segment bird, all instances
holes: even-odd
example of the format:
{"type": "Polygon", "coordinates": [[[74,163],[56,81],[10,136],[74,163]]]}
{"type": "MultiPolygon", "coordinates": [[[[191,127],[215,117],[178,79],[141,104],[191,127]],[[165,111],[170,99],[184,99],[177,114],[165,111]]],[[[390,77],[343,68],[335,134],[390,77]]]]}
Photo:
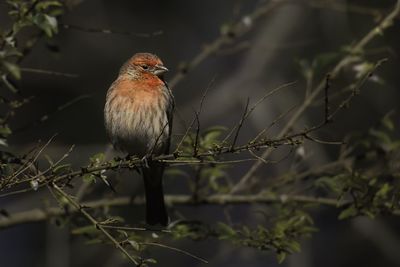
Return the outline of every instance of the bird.
{"type": "Polygon", "coordinates": [[[163,180],[164,164],[152,159],[155,156],[169,153],[173,118],[174,100],[172,93],[164,79],[164,75],[168,70],[159,57],[151,53],[136,53],[123,64],[116,79],[108,89],[104,109],[104,119],[106,131],[115,149],[143,159],[141,170],[144,180],[146,207],[146,223],[150,225],[157,225],[168,226],[169,218],[165,206],[163,190],[163,180]]]}

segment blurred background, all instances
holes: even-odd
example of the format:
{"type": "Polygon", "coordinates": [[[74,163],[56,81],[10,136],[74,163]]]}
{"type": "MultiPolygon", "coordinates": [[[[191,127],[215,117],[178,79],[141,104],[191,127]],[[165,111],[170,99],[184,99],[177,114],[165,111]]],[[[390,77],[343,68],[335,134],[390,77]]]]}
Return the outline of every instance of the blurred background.
{"type": "MultiPolygon", "coordinates": [[[[116,77],[122,64],[136,52],[156,53],[170,70],[166,77],[167,81],[178,75],[183,65],[207,48],[232,23],[241,20],[247,32],[224,45],[187,73],[172,87],[180,117],[175,119],[174,138],[178,141],[192,119],[206,88],[210,87],[200,118],[202,129],[216,125],[230,127],[237,123],[245,108],[247,97],[253,104],[268,91],[290,82],[296,82],[261,103],[244,125],[238,143],[251,139],[280,115],[302,101],[307,83],[305,73],[315,60],[339,57],[346,47],[363,37],[394,5],[395,1],[350,0],[326,1],[284,1],[254,22],[249,15],[270,1],[248,0],[194,1],[172,0],[165,1],[93,0],[68,1],[69,9],[59,18],[59,33],[52,39],[42,38],[23,61],[21,67],[73,74],[70,76],[22,72],[23,79],[17,83],[23,97],[34,96],[30,103],[19,110],[11,127],[18,130],[9,140],[9,148],[16,153],[24,153],[37,144],[38,140],[46,141],[53,135],[58,134],[45,152],[55,158],[65,153],[72,144],[76,145],[69,159],[77,168],[88,163],[88,158],[96,153],[107,152],[107,157],[112,158],[115,154],[110,147],[103,125],[103,110],[107,89],[116,77]],[[44,123],[34,123],[47,114],[52,114],[44,123]],[[100,30],[110,30],[115,33],[105,33],[100,30]]],[[[320,209],[313,214],[319,231],[302,243],[302,251],[291,256],[281,265],[291,267],[332,266],[400,266],[399,220],[395,218],[368,220],[364,218],[342,221],[337,220],[337,210],[320,209]]],[[[52,221],[13,227],[0,232],[0,266],[44,266],[48,267],[87,266],[130,266],[118,253],[105,245],[86,245],[84,237],[70,235],[68,226],[56,226],[52,221]]],[[[367,83],[349,109],[337,116],[335,123],[321,130],[319,134],[328,140],[340,140],[349,132],[365,132],[391,110],[397,110],[400,103],[399,81],[400,17],[394,25],[367,47],[366,54],[371,63],[383,58],[389,59],[375,74],[375,80],[367,83]]],[[[208,266],[279,266],[273,253],[235,246],[227,242],[211,239],[197,242],[179,240],[173,244],[209,260],[208,266]]],[[[0,199],[0,205],[10,213],[46,206],[47,191],[39,191],[0,199]]],[[[142,181],[136,173],[110,173],[118,195],[139,195],[143,193],[142,181]]],[[[307,156],[304,168],[312,168],[335,157],[338,148],[311,144],[304,149],[307,156]]],[[[153,249],[152,253],[159,261],[159,266],[200,266],[204,264],[169,250],[153,249]]],[[[220,207],[178,207],[178,212],[189,218],[211,222],[225,217],[220,207]]],[[[293,127],[298,130],[314,125],[323,118],[322,105],[310,108],[293,127]]],[[[187,183],[178,177],[165,178],[165,190],[168,194],[188,192],[187,183]]],[[[265,179],[279,174],[290,166],[290,160],[260,168],[257,174],[265,179]]],[[[230,207],[234,221],[243,220],[251,224],[256,214],[244,206],[230,207]]],[[[335,80],[330,89],[333,93],[357,74],[358,68],[346,68],[341,80],[335,80]]],[[[144,219],[144,209],[139,207],[135,210],[122,209],[117,212],[132,221],[144,219]]],[[[248,171],[252,163],[242,163],[228,169],[233,180],[237,180],[248,171]]],[[[7,28],[11,23],[7,16],[7,5],[3,1],[0,5],[0,28],[7,28]]],[[[330,69],[328,63],[313,74],[313,81],[316,85],[330,69]]],[[[108,189],[96,184],[97,189],[89,191],[84,200],[94,199],[108,189]]],[[[282,128],[283,120],[272,129],[271,136],[282,128]]],[[[395,124],[399,126],[399,116],[395,115],[395,124]]],[[[282,153],[278,151],[272,157],[279,158],[282,153]]]]}

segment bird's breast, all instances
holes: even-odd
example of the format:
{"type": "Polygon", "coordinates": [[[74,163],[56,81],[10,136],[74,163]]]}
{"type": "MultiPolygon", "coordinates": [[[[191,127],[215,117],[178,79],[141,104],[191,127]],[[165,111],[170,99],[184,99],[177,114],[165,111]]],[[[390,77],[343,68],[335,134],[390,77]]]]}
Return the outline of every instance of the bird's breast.
{"type": "Polygon", "coordinates": [[[163,144],[165,143],[169,136],[168,118],[167,113],[170,103],[169,95],[162,91],[169,90],[166,88],[158,88],[151,90],[144,90],[132,88],[128,91],[123,85],[122,87],[110,88],[107,98],[105,109],[105,122],[108,133],[114,146],[123,151],[140,156],[144,156],[150,152],[157,153],[162,153],[163,144]]]}

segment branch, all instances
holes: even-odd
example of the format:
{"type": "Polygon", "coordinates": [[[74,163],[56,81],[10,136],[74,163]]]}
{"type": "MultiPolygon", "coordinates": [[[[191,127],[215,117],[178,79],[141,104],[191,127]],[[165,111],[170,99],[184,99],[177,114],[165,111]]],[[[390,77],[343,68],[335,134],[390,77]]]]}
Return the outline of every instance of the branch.
{"type": "Polygon", "coordinates": [[[139,261],[132,257],[123,247],[120,242],[117,241],[100,223],[87,212],[86,211],[80,204],[71,198],[71,196],[66,193],[59,187],[54,183],[53,182],[52,186],[59,194],[67,200],[70,204],[93,224],[95,228],[101,231],[116,247],[118,249],[125,255],[127,256],[129,260],[133,262],[135,265],[139,265],[139,261]]]}
{"type": "Polygon", "coordinates": [[[112,34],[125,35],[127,36],[142,37],[146,38],[158,36],[162,34],[163,32],[159,30],[151,33],[141,33],[125,31],[121,31],[108,29],[102,29],[96,28],[84,27],[77,25],[75,25],[60,23],[60,26],[67,30],[75,30],[83,32],[93,33],[112,34]]]}
{"type": "MultiPolygon", "coordinates": [[[[276,148],[280,146],[291,146],[301,144],[305,138],[309,138],[309,134],[319,129],[324,126],[324,122],[320,124],[296,133],[275,139],[261,139],[255,142],[251,142],[233,147],[230,145],[222,145],[215,147],[210,147],[205,150],[207,151],[195,154],[196,158],[193,160],[193,154],[189,153],[181,153],[177,152],[167,155],[156,156],[151,160],[168,163],[170,165],[189,165],[213,163],[214,164],[219,162],[206,160],[210,156],[214,157],[222,155],[242,152],[252,150],[256,150],[268,147],[272,148],[276,148]]],[[[42,178],[36,180],[40,188],[51,182],[63,182],[68,183],[75,177],[79,177],[90,173],[94,174],[100,171],[107,170],[130,169],[135,169],[143,166],[143,161],[136,157],[129,157],[131,158],[117,159],[102,163],[98,165],[81,167],[81,169],[76,171],[70,170],[62,174],[58,174],[50,173],[47,177],[42,175],[42,178]]],[[[33,180],[28,174],[26,178],[18,180],[16,176],[26,174],[18,171],[18,175],[12,174],[13,179],[7,178],[5,180],[15,180],[7,184],[8,188],[25,183],[29,183],[33,180]]],[[[1,194],[0,197],[2,197],[32,190],[28,188],[23,190],[1,194]]],[[[0,185],[0,190],[6,188],[1,183],[0,185]]],[[[232,161],[225,162],[221,161],[222,165],[232,161]]]]}
{"type": "Polygon", "coordinates": [[[23,73],[24,72],[49,75],[66,77],[67,78],[77,78],[80,76],[77,74],[60,72],[49,70],[40,69],[32,68],[21,67],[20,69],[23,73]]]}
{"type": "Polygon", "coordinates": [[[200,257],[186,251],[181,249],[170,246],[164,244],[152,242],[139,242],[140,245],[149,246],[156,246],[172,250],[183,254],[193,258],[203,263],[207,264],[210,263],[206,260],[200,257]]]}
{"type": "Polygon", "coordinates": [[[270,1],[266,4],[262,6],[257,7],[252,13],[244,16],[239,19],[227,30],[223,32],[213,41],[209,44],[204,46],[203,50],[188,62],[182,64],[177,73],[169,82],[169,87],[173,88],[186,76],[188,72],[192,70],[199,65],[210,56],[214,54],[220,50],[224,45],[230,43],[235,38],[239,37],[243,35],[254,27],[256,21],[264,17],[272,11],[277,7],[286,1],[281,0],[276,1],[270,1]],[[244,23],[248,21],[253,23],[244,23]]]}
{"type": "MultiPolygon", "coordinates": [[[[297,82],[290,82],[279,86],[272,90],[267,92],[258,100],[256,102],[250,109],[248,107],[249,103],[249,99],[247,99],[246,108],[245,107],[245,112],[241,118],[240,122],[234,126],[231,130],[223,140],[222,143],[225,143],[232,135],[235,129],[237,130],[237,129],[247,119],[258,106],[259,105],[268,98],[273,95],[277,92],[283,89],[295,84],[297,82]]],[[[236,141],[232,142],[236,144],[236,141]]],[[[238,135],[238,130],[237,133],[238,135]]]]}
{"type": "MultiPolygon", "coordinates": [[[[165,195],[165,201],[167,206],[187,206],[203,204],[206,205],[235,205],[258,204],[269,204],[293,202],[308,204],[317,204],[334,207],[338,207],[339,203],[337,199],[315,197],[299,195],[281,195],[275,196],[253,195],[239,195],[217,194],[195,200],[191,195],[165,195]]],[[[54,217],[67,215],[66,211],[57,207],[50,207],[52,208],[40,209],[35,209],[27,211],[10,214],[6,217],[0,218],[0,229],[6,228],[23,224],[44,221],[54,217]]],[[[136,205],[144,205],[145,201],[144,197],[137,197],[133,199],[130,197],[116,197],[118,198],[106,199],[101,199],[80,204],[75,202],[77,209],[67,211],[69,215],[73,213],[85,211],[82,207],[94,209],[105,207],[112,207],[136,205]]],[[[344,206],[348,204],[347,202],[342,202],[339,206],[344,206]]]]}

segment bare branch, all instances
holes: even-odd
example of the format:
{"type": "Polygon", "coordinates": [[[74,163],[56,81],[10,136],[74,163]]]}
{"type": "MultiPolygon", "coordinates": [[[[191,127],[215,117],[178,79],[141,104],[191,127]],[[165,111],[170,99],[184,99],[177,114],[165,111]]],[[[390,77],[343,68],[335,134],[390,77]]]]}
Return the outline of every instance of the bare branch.
{"type": "Polygon", "coordinates": [[[124,35],[138,37],[142,37],[146,38],[159,36],[160,35],[164,33],[161,30],[150,33],[139,33],[135,32],[123,31],[107,29],[92,28],[88,27],[83,27],[78,25],[74,25],[61,23],[60,25],[65,29],[70,30],[74,30],[91,33],[113,34],[124,35]]]}
{"type": "Polygon", "coordinates": [[[80,76],[77,74],[60,72],[49,70],[45,70],[41,69],[31,68],[21,67],[20,70],[24,72],[32,73],[49,75],[66,77],[67,78],[77,78],[80,76]]]}
{"type": "Polygon", "coordinates": [[[178,144],[176,148],[174,153],[177,153],[182,145],[185,139],[186,138],[193,127],[195,122],[197,121],[199,126],[199,119],[198,117],[201,113],[205,99],[215,80],[215,78],[213,78],[207,86],[201,97],[199,105],[197,112],[195,110],[195,115],[190,125],[186,128],[186,132],[185,133],[178,144]]]}
{"type": "Polygon", "coordinates": [[[244,111],[242,116],[236,128],[237,128],[233,141],[231,145],[231,150],[233,150],[236,144],[239,133],[242,127],[244,122],[247,117],[249,104],[250,99],[248,97],[247,99],[244,111]]]}
{"type": "MultiPolygon", "coordinates": [[[[297,82],[290,82],[285,84],[284,84],[277,87],[269,91],[258,100],[249,110],[249,111],[244,114],[241,120],[241,121],[247,119],[257,107],[260,104],[269,97],[271,96],[282,89],[286,88],[296,83],[297,82]]],[[[223,143],[224,143],[230,138],[233,133],[234,130],[237,129],[238,125],[235,125],[224,139],[222,142],[223,143]]],[[[249,98],[248,100],[247,102],[249,102],[249,98]]],[[[248,103],[247,104],[248,107],[248,103]]]]}
{"type": "MultiPolygon", "coordinates": [[[[203,204],[208,205],[234,205],[257,204],[269,204],[293,202],[303,203],[306,204],[311,203],[335,207],[339,205],[344,206],[349,203],[341,201],[340,204],[337,199],[298,195],[277,195],[275,196],[258,194],[260,195],[241,195],[217,194],[196,200],[195,201],[191,195],[165,195],[165,201],[168,206],[174,206],[178,205],[182,206],[203,204]]],[[[11,214],[7,217],[0,218],[0,229],[6,228],[22,224],[44,221],[50,218],[65,215],[66,211],[57,207],[50,207],[52,208],[40,209],[34,209],[22,212],[11,214]]],[[[126,197],[118,197],[110,199],[101,199],[80,204],[77,209],[69,210],[70,214],[83,211],[87,213],[84,209],[84,207],[94,209],[105,207],[112,207],[136,205],[144,205],[145,201],[144,197],[139,197],[133,198],[128,196],[126,197]]],[[[99,224],[104,228],[104,225],[99,224]]]]}
{"type": "Polygon", "coordinates": [[[196,132],[195,139],[193,145],[193,157],[197,157],[198,151],[199,140],[200,134],[200,124],[199,113],[197,112],[195,112],[196,126],[196,132]]]}
{"type": "Polygon", "coordinates": [[[208,261],[204,259],[186,251],[181,249],[169,246],[164,244],[152,242],[139,242],[140,245],[152,246],[156,246],[169,249],[175,251],[179,252],[183,254],[193,258],[202,262],[208,264],[208,261]]]}
{"type": "Polygon", "coordinates": [[[74,200],[66,193],[59,187],[54,183],[52,183],[52,187],[63,197],[78,211],[89,221],[93,224],[94,227],[102,232],[115,246],[118,249],[125,255],[127,256],[129,260],[133,262],[135,265],[139,265],[139,260],[136,259],[128,252],[125,249],[103,226],[97,222],[97,220],[88,213],[79,203],[74,200]]]}
{"type": "Polygon", "coordinates": [[[330,120],[329,109],[329,96],[330,80],[330,76],[328,73],[326,77],[325,94],[325,99],[324,97],[325,103],[325,121],[327,124],[330,120]]]}

